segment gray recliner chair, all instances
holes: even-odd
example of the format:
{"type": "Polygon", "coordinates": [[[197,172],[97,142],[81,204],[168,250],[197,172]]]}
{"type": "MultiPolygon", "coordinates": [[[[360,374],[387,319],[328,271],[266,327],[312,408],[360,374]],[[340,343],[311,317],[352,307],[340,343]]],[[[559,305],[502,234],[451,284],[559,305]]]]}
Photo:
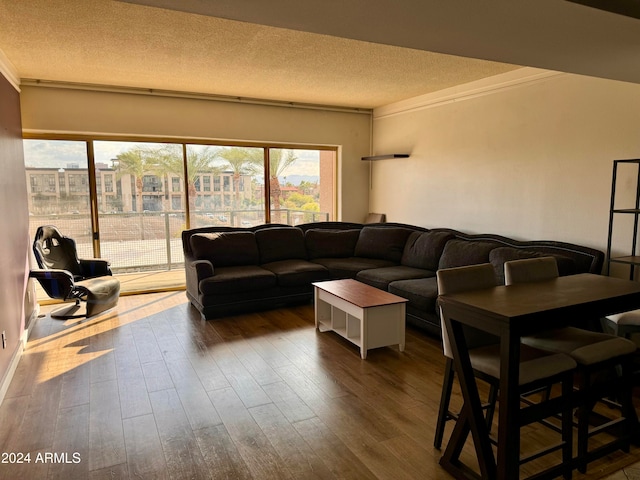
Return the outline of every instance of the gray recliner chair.
{"type": "Polygon", "coordinates": [[[49,225],[39,227],[36,232],[33,244],[33,253],[40,269],[30,270],[30,277],[36,279],[51,298],[75,302],[70,306],[65,306],[50,313],[53,318],[64,318],[91,317],[116,306],[119,298],[120,284],[119,280],[113,277],[108,261],[100,259],[78,259],[75,241],[68,237],[63,236],[55,226],[49,225]],[[86,311],[81,310],[83,303],[86,307],[86,311]]]}

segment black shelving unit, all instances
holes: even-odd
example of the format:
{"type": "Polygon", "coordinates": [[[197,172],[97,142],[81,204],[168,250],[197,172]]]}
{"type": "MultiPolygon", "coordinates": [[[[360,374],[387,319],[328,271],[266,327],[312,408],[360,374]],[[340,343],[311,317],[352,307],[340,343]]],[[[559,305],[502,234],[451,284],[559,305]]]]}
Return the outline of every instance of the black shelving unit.
{"type": "Polygon", "coordinates": [[[609,275],[611,264],[615,263],[630,265],[629,280],[635,279],[635,270],[636,266],[640,266],[640,255],[637,249],[637,241],[640,216],[640,159],[627,159],[625,160],[614,160],[613,165],[610,211],[607,250],[606,274],[609,275]],[[637,166],[636,179],[636,187],[635,204],[634,208],[615,209],[615,203],[616,189],[618,178],[618,166],[622,164],[634,164],[637,166]],[[614,220],[617,215],[633,215],[633,235],[630,255],[613,257],[611,255],[614,220]]]}

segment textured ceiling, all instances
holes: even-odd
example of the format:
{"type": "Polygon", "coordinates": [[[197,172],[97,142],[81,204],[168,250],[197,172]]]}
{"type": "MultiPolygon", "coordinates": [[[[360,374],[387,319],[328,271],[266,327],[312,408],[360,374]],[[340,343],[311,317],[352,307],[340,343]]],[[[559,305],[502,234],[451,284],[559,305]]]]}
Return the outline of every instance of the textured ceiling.
{"type": "Polygon", "coordinates": [[[423,50],[606,78],[640,83],[640,0],[357,0],[121,0],[131,3],[160,7],[247,22],[423,50]]]}
{"type": "Polygon", "coordinates": [[[0,0],[0,48],[22,79],[133,87],[350,107],[371,108],[516,69],[513,65],[480,60],[269,26],[109,0],[0,0]]]}
{"type": "MultiPolygon", "coordinates": [[[[132,87],[350,107],[372,108],[527,66],[640,83],[640,20],[563,0],[117,0],[0,0],[0,63],[4,54],[22,79],[132,87]]],[[[639,0],[587,0],[598,3],[628,5],[639,0]]]]}

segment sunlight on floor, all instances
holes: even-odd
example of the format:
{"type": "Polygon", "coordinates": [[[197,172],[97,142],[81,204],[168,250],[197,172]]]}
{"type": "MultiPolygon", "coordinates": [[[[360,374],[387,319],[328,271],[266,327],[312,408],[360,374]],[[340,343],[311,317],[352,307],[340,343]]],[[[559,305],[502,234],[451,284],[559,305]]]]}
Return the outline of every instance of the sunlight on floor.
{"type": "MultiPolygon", "coordinates": [[[[126,311],[120,311],[118,307],[88,319],[83,317],[64,320],[59,320],[59,330],[42,337],[30,339],[24,356],[42,355],[45,359],[37,376],[38,383],[46,382],[53,378],[73,370],[81,365],[92,361],[112,351],[113,347],[104,348],[95,340],[101,334],[113,331],[123,326],[141,320],[140,309],[147,308],[158,301],[155,297],[149,296],[149,301],[133,309],[126,311]]],[[[54,304],[41,307],[41,315],[46,315],[58,306],[54,304]]]]}

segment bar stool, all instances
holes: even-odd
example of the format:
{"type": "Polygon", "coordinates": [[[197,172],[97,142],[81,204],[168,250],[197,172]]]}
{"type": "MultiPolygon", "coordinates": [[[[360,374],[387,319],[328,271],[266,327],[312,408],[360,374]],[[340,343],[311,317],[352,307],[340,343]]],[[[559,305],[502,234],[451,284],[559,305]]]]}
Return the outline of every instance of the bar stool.
{"type": "Polygon", "coordinates": [[[615,335],[628,338],[633,334],[640,334],[640,310],[634,310],[632,311],[625,312],[618,314],[610,315],[603,318],[602,326],[605,331],[612,331],[615,335]]]}
{"type": "MultiPolygon", "coordinates": [[[[601,325],[604,332],[611,332],[615,335],[632,340],[631,336],[635,334],[640,334],[640,310],[634,310],[618,314],[610,315],[601,319],[601,325]]],[[[632,375],[633,377],[632,381],[634,385],[640,384],[640,367],[638,355],[635,356],[634,370],[632,375]]]]}
{"type": "MultiPolygon", "coordinates": [[[[637,420],[632,401],[631,368],[632,355],[636,350],[636,345],[628,339],[573,327],[562,327],[522,338],[523,344],[570,356],[577,362],[578,418],[578,449],[577,454],[578,470],[585,474],[588,463],[618,449],[629,450],[631,436],[637,420]],[[621,403],[621,417],[589,430],[589,418],[597,401],[601,400],[611,395],[611,388],[618,392],[621,403]],[[589,438],[621,423],[625,432],[614,440],[589,452],[589,438]],[[621,367],[621,377],[607,375],[605,379],[595,377],[603,370],[617,366],[621,367]]],[[[556,260],[552,256],[527,259],[510,261],[504,263],[506,285],[547,280],[559,277],[556,260]]]]}
{"type": "MultiPolygon", "coordinates": [[[[434,447],[440,450],[447,420],[458,420],[458,413],[451,411],[449,407],[455,378],[455,368],[449,339],[441,316],[441,325],[443,352],[446,359],[441,397],[434,438],[434,447]]],[[[447,275],[451,275],[446,272],[441,274],[443,284],[439,286],[439,293],[446,292],[453,293],[470,289],[490,288],[497,285],[494,273],[489,274],[487,269],[478,269],[469,273],[469,286],[459,283],[455,286],[449,284],[447,275]]],[[[494,414],[498,391],[497,383],[491,378],[489,382],[489,391],[486,403],[481,406],[485,411],[485,422],[490,430],[494,414]]],[[[465,336],[467,345],[470,349],[498,343],[496,337],[480,331],[468,331],[465,336]]],[[[482,372],[475,372],[477,377],[483,377],[482,372]]],[[[453,274],[461,276],[463,272],[457,273],[453,274]]]]}
{"type": "MultiPolygon", "coordinates": [[[[562,449],[562,463],[537,474],[535,478],[553,478],[560,474],[567,478],[571,478],[572,464],[572,441],[571,402],[565,400],[571,396],[573,373],[577,363],[570,357],[560,353],[555,353],[522,344],[520,358],[520,393],[524,394],[538,388],[545,387],[559,383],[562,387],[562,397],[543,399],[540,403],[522,408],[520,417],[521,421],[520,427],[545,419],[558,413],[562,413],[561,438],[560,442],[534,454],[520,458],[520,465],[541,456],[562,449]]],[[[465,329],[465,340],[469,347],[469,356],[475,376],[489,383],[494,400],[499,387],[500,373],[500,346],[496,337],[488,334],[482,338],[477,330],[465,329]]],[[[437,270],[438,293],[442,295],[493,287],[497,285],[495,274],[492,264],[487,263],[476,265],[437,270]]],[[[453,356],[448,333],[441,314],[443,352],[447,359],[447,369],[444,380],[437,428],[446,421],[446,415],[449,409],[450,392],[453,379],[453,356]]]]}

